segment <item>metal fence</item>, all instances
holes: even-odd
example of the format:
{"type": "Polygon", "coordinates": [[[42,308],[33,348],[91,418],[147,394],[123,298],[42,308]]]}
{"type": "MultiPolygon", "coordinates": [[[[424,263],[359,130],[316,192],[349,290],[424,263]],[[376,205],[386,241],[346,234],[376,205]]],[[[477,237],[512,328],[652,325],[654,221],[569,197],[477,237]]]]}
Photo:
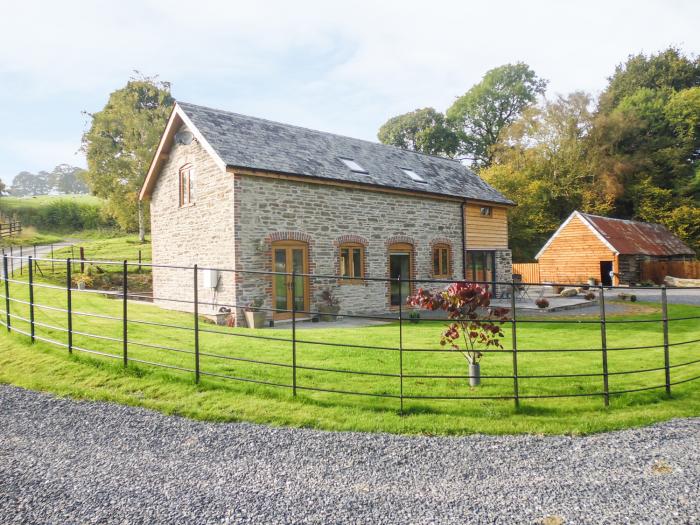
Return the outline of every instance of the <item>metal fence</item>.
{"type": "MultiPolygon", "coordinates": [[[[357,322],[386,323],[394,343],[370,344],[348,341],[352,333],[362,337],[362,330],[348,331],[346,340],[313,338],[304,319],[329,314],[316,308],[300,309],[293,299],[291,309],[259,307],[268,314],[288,314],[288,324],[282,331],[258,331],[216,327],[203,322],[201,307],[242,309],[245,305],[203,301],[199,296],[201,272],[212,268],[165,265],[123,261],[57,259],[4,254],[3,258],[4,310],[0,310],[0,325],[30,338],[63,348],[69,353],[79,352],[122,361],[124,368],[134,363],[192,374],[198,384],[202,377],[289,389],[294,397],[300,392],[319,392],[350,396],[368,396],[395,399],[402,414],[406,401],[423,402],[450,400],[512,400],[517,408],[522,399],[600,397],[607,407],[612,396],[659,389],[670,396],[673,386],[700,379],[700,345],[699,314],[669,316],[667,288],[623,288],[625,294],[637,290],[655,290],[660,294],[660,314],[624,318],[610,314],[608,302],[616,288],[599,286],[589,288],[597,293],[596,317],[548,317],[544,315],[520,316],[524,305],[518,297],[522,283],[494,283],[505,292],[503,301],[510,310],[506,326],[510,325],[507,348],[482,350],[488,364],[496,355],[509,357],[491,365],[496,372],[479,376],[492,387],[469,389],[465,385],[472,375],[454,372],[455,361],[439,361],[438,356],[458,355],[454,349],[417,343],[416,319],[407,311],[405,290],[419,287],[439,289],[453,281],[446,280],[362,278],[365,283],[378,283],[390,291],[393,284],[399,295],[397,309],[375,314],[340,312],[337,316],[357,322]],[[129,289],[129,278],[142,266],[181,272],[189,276],[189,299],[153,296],[154,301],[169,302],[192,311],[178,313],[188,324],[163,323],[156,319],[160,309],[153,307],[155,317],[148,317],[129,299],[144,299],[141,293],[129,289]],[[76,263],[110,265],[122,272],[120,290],[104,291],[75,288],[73,280],[76,263]],[[566,326],[575,342],[572,348],[547,347],[543,344],[521,344],[521,336],[532,339],[532,326],[566,326]],[[90,304],[76,309],[76,294],[101,295],[120,301],[118,311],[114,301],[108,302],[109,311],[89,311],[90,304]],[[66,273],[63,287],[37,278],[37,265],[62,269],[66,273]],[[78,318],[113,323],[117,332],[96,333],[74,327],[78,318]],[[628,336],[611,328],[632,325],[640,327],[646,344],[625,344],[628,336]],[[609,369],[611,355],[634,353],[637,368],[609,369]],[[547,357],[534,372],[522,371],[522,361],[537,355],[547,357]],[[659,382],[625,382],[621,379],[648,375],[658,372],[659,382]],[[112,345],[112,351],[76,343],[76,338],[112,345]],[[367,378],[364,388],[350,389],[348,377],[367,378]],[[181,344],[163,344],[174,332],[192,334],[184,345],[184,336],[173,339],[181,344]],[[332,366],[337,351],[349,352],[343,366],[332,366]],[[371,362],[371,369],[352,368],[361,357],[371,362]],[[319,352],[308,363],[299,357],[300,347],[308,353],[319,352]],[[38,321],[36,312],[51,312],[53,322],[38,321]],[[13,276],[13,262],[26,272],[26,279],[13,276]],[[37,290],[44,290],[51,305],[37,300],[37,290]],[[259,357],[269,347],[276,346],[274,358],[259,357]],[[570,369],[578,360],[590,368],[584,371],[570,369]],[[670,341],[674,327],[685,339],[670,341]],[[592,338],[593,346],[581,344],[583,334],[592,338]],[[317,374],[327,374],[340,379],[320,380],[317,374]],[[135,349],[146,349],[151,353],[133,355],[135,349]],[[620,344],[609,342],[613,331],[620,344]],[[232,343],[217,343],[220,337],[232,343]]],[[[312,274],[215,269],[233,276],[266,280],[282,278],[292,287],[298,282],[339,282],[339,276],[312,274]]],[[[447,322],[445,318],[420,318],[419,323],[427,324],[438,336],[437,324],[447,322]]]]}

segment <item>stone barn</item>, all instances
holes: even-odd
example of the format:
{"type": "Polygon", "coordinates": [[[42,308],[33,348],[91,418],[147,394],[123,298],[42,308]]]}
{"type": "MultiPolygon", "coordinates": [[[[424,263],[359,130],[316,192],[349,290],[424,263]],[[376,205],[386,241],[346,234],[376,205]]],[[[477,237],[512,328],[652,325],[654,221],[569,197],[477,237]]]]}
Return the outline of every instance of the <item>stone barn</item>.
{"type": "MultiPolygon", "coordinates": [[[[511,280],[511,253],[508,247],[507,209],[514,204],[456,160],[426,155],[390,146],[180,102],[170,116],[139,197],[150,200],[153,259],[154,264],[222,268],[238,272],[201,272],[199,287],[200,311],[231,307],[240,321],[240,308],[253,301],[262,302],[272,321],[289,319],[293,307],[302,317],[318,308],[321,292],[329,286],[340,302],[340,313],[382,312],[394,308],[416,285],[372,281],[368,278],[469,279],[490,283],[511,280]],[[300,277],[292,284],[289,276],[255,274],[271,272],[323,275],[323,279],[300,277]]],[[[155,267],[152,272],[155,302],[169,308],[190,309],[193,293],[193,280],[191,271],[155,267]]]]}
{"type": "Polygon", "coordinates": [[[646,261],[676,261],[693,260],[696,253],[662,225],[642,222],[604,217],[574,211],[551,237],[535,257],[538,261],[541,282],[584,284],[591,278],[605,285],[632,285],[641,282],[641,264],[646,261]]]}

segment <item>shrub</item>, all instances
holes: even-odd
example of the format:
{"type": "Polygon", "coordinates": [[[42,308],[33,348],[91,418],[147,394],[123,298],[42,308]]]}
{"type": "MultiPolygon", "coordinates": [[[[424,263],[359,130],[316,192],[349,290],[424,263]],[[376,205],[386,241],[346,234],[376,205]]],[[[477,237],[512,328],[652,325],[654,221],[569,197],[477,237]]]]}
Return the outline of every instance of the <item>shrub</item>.
{"type": "Polygon", "coordinates": [[[584,299],[588,300],[589,301],[593,300],[597,297],[596,296],[593,292],[589,291],[584,295],[584,299]]]}
{"type": "Polygon", "coordinates": [[[433,311],[440,310],[447,312],[450,323],[441,335],[440,344],[444,346],[449,344],[454,350],[461,352],[470,364],[477,364],[483,355],[478,347],[490,348],[503,348],[499,339],[505,337],[501,325],[507,321],[508,308],[491,308],[490,303],[491,296],[487,285],[483,287],[475,283],[461,281],[450,284],[445,290],[437,292],[431,292],[421,288],[412,296],[408,298],[408,304],[433,311]],[[478,310],[484,310],[486,315],[480,318],[478,310]]]}
{"type": "Polygon", "coordinates": [[[409,314],[409,321],[414,324],[417,324],[420,320],[420,312],[416,311],[417,310],[412,310],[409,314]]]}
{"type": "Polygon", "coordinates": [[[543,297],[539,297],[535,302],[535,303],[538,308],[543,309],[548,308],[550,304],[548,300],[543,297]]]}

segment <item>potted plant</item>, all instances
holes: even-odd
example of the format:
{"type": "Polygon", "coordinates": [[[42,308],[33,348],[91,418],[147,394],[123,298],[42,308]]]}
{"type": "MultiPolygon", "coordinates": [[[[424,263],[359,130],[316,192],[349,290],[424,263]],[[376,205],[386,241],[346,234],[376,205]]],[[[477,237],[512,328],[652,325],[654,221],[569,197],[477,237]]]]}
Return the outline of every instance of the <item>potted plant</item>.
{"type": "Polygon", "coordinates": [[[82,273],[84,274],[80,274],[74,278],[74,281],[77,286],[78,290],[84,290],[93,286],[94,282],[92,277],[86,273],[82,273]]]}
{"type": "Polygon", "coordinates": [[[596,297],[595,293],[591,291],[589,291],[584,295],[584,299],[591,301],[595,299],[596,297]]]}
{"type": "Polygon", "coordinates": [[[231,313],[231,309],[227,307],[220,307],[216,314],[216,324],[219,326],[225,326],[231,313]]]}
{"type": "Polygon", "coordinates": [[[536,306],[541,309],[543,309],[548,308],[550,303],[549,303],[548,299],[544,298],[545,297],[541,297],[536,300],[535,301],[536,306]]]}
{"type": "Polygon", "coordinates": [[[258,310],[263,306],[263,299],[261,297],[256,298],[244,307],[244,314],[248,328],[260,328],[264,326],[266,316],[266,312],[258,310]]]}
{"type": "Polygon", "coordinates": [[[333,291],[330,287],[326,287],[320,293],[318,305],[318,309],[320,316],[320,320],[327,322],[334,321],[337,319],[337,315],[340,310],[340,300],[334,295],[333,291]]]}
{"type": "Polygon", "coordinates": [[[588,285],[591,286],[596,286],[597,281],[596,277],[590,276],[592,277],[588,277],[588,285]]]}
{"type": "Polygon", "coordinates": [[[443,346],[447,345],[464,356],[469,365],[469,384],[473,387],[480,385],[480,361],[483,356],[482,350],[492,347],[498,349],[503,349],[500,339],[505,336],[501,325],[507,321],[508,309],[490,307],[491,294],[487,287],[465,281],[451,283],[446,289],[436,292],[419,289],[416,294],[408,298],[408,304],[429,310],[442,310],[447,312],[449,323],[441,335],[440,344],[443,346]]]}
{"type": "Polygon", "coordinates": [[[417,310],[412,310],[409,314],[409,322],[413,324],[418,324],[420,320],[420,312],[416,311],[417,310]]]}

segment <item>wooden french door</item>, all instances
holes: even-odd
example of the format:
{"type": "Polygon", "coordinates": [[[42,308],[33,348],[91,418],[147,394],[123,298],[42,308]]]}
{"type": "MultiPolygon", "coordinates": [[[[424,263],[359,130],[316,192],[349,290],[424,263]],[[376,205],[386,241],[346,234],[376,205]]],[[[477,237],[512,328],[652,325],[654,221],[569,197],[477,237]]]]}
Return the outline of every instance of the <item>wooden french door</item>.
{"type": "MultiPolygon", "coordinates": [[[[300,316],[309,311],[309,294],[308,277],[298,276],[294,283],[291,275],[273,275],[272,300],[274,311],[273,318],[278,320],[292,318],[292,309],[298,310],[300,316]]],[[[308,247],[306,243],[294,241],[279,241],[272,244],[272,267],[274,272],[290,274],[294,272],[298,274],[308,274],[308,247]]]]}

